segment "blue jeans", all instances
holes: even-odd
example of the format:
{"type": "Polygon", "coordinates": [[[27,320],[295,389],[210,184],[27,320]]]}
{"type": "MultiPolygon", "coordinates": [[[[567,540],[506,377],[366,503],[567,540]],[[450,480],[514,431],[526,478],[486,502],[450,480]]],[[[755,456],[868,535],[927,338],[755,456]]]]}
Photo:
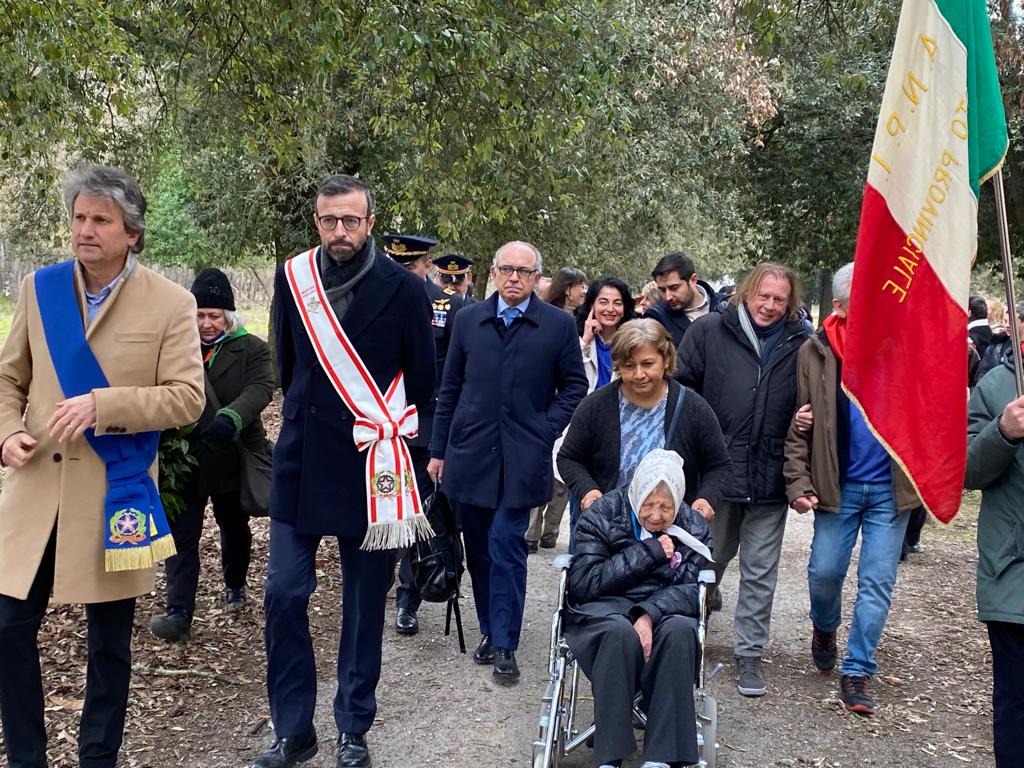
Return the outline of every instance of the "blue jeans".
{"type": "Polygon", "coordinates": [[[910,512],[897,512],[891,483],[869,483],[847,482],[842,484],[841,507],[838,512],[816,512],[808,575],[811,608],[810,617],[816,627],[825,632],[835,631],[841,623],[842,589],[859,530],[862,538],[858,570],[858,588],[847,645],[847,653],[841,665],[841,675],[873,675],[878,671],[874,655],[888,615],[904,537],[910,512]]]}

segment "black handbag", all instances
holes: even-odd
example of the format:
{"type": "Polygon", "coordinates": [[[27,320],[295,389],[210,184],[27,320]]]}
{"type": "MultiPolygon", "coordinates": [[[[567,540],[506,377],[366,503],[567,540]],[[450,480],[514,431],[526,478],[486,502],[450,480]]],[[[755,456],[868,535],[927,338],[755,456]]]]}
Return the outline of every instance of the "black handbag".
{"type": "Polygon", "coordinates": [[[272,466],[274,443],[267,438],[264,451],[253,450],[242,444],[238,446],[241,466],[240,471],[240,504],[242,511],[252,517],[267,517],[269,512],[272,466]]]}
{"type": "Polygon", "coordinates": [[[436,490],[425,502],[426,515],[435,534],[432,538],[414,543],[411,552],[411,559],[414,581],[422,599],[428,602],[442,603],[458,596],[461,578],[464,571],[464,554],[463,545],[456,526],[454,511],[446,495],[436,490]]]}
{"type": "Polygon", "coordinates": [[[450,635],[451,620],[454,613],[461,652],[465,654],[465,643],[459,603],[461,578],[464,571],[464,550],[454,510],[447,496],[436,488],[425,503],[425,514],[435,534],[432,538],[417,542],[409,549],[413,580],[423,601],[447,604],[445,635],[450,635]]]}

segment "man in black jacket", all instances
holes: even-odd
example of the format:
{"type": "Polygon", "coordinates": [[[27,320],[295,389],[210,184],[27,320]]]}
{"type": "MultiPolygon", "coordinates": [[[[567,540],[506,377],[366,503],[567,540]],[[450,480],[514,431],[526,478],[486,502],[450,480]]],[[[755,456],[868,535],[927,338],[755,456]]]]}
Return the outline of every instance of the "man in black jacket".
{"type": "Polygon", "coordinates": [[[776,264],[760,264],[749,274],[724,312],[712,313],[693,324],[679,348],[676,379],[702,394],[717,415],[732,459],[731,482],[713,520],[714,557],[719,580],[730,560],[740,552],[740,582],[735,620],[738,690],[745,696],[761,696],[766,690],[760,661],[767,639],[788,505],[783,474],[784,442],[795,408],[797,351],[810,332],[799,316],[800,282],[793,270],[776,264]]]}
{"type": "Polygon", "coordinates": [[[673,252],[660,259],[651,273],[664,300],[647,310],[644,316],[659,321],[672,335],[674,345],[678,347],[692,322],[714,310],[719,302],[712,287],[698,278],[693,260],[681,252],[673,252]]]}
{"type": "Polygon", "coordinates": [[[993,338],[993,333],[988,320],[988,305],[984,298],[977,296],[970,296],[968,305],[969,313],[968,331],[970,340],[973,342],[979,358],[983,358],[987,349],[993,338]]]}

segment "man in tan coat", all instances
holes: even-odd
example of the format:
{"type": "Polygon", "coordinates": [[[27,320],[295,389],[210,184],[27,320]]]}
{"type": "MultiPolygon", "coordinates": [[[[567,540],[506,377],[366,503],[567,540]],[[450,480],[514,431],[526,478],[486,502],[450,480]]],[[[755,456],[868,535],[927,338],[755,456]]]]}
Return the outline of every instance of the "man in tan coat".
{"type": "MultiPolygon", "coordinates": [[[[60,603],[85,603],[88,629],[88,669],[79,740],[79,758],[82,768],[114,767],[122,738],[131,671],[130,640],[136,596],[152,590],[153,568],[109,572],[105,564],[107,467],[85,436],[90,427],[96,435],[131,435],[194,423],[202,411],[204,396],[195,302],[190,293],[137,263],[136,254],[142,250],[146,202],[136,182],[120,170],[93,166],[68,178],[64,196],[71,218],[74,288],[87,342],[110,386],[66,399],[47,343],[33,274],[23,281],[9,337],[0,354],[0,458],[6,470],[0,501],[0,710],[10,767],[46,766],[43,693],[36,636],[51,594],[60,603]]],[[[148,472],[155,479],[156,461],[148,472]]]]}

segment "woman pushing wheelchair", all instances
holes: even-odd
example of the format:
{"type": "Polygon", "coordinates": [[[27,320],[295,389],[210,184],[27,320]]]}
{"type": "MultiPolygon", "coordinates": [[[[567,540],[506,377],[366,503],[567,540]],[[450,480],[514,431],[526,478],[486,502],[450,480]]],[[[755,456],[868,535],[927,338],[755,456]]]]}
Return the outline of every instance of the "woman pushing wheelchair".
{"type": "Polygon", "coordinates": [[[698,574],[710,561],[711,534],[703,517],[684,502],[685,480],[682,457],[672,451],[655,449],[642,458],[627,488],[614,489],[595,501],[579,519],[576,532],[576,549],[568,577],[568,607],[565,637],[573,654],[592,684],[595,713],[594,758],[596,766],[616,766],[636,751],[632,715],[635,694],[639,691],[647,718],[643,768],[674,768],[698,763],[694,686],[698,660],[698,574]]]}

